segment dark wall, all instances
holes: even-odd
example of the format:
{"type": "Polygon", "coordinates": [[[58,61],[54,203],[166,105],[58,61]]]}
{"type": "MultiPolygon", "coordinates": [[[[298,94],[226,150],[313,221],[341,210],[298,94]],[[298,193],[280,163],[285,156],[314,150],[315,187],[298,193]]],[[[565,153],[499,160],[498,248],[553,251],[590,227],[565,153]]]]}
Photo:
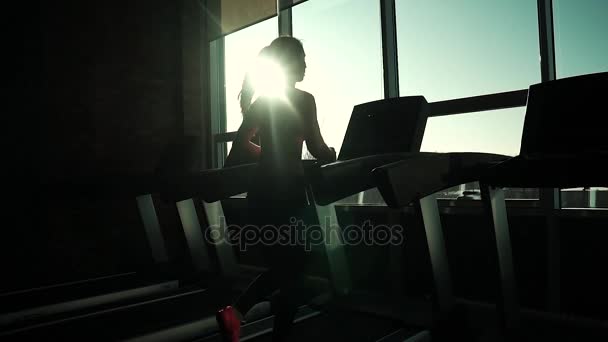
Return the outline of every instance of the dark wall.
{"type": "MultiPolygon", "coordinates": [[[[35,150],[38,154],[33,163],[34,175],[43,184],[67,183],[85,180],[92,183],[103,181],[109,176],[130,179],[144,178],[151,175],[169,148],[179,146],[184,140],[195,146],[185,146],[189,152],[187,164],[203,169],[207,158],[205,154],[209,116],[205,110],[206,62],[204,15],[196,0],[114,0],[98,2],[61,0],[40,3],[40,14],[33,24],[32,39],[26,40],[25,59],[27,67],[25,99],[36,104],[38,127],[35,150]]],[[[21,288],[137,269],[151,264],[152,260],[136,205],[135,197],[122,195],[101,197],[76,195],[55,188],[50,192],[33,190],[36,195],[28,199],[26,212],[32,219],[23,221],[16,236],[7,241],[9,258],[4,269],[7,275],[0,290],[21,288]]],[[[169,244],[169,257],[178,261],[184,259],[183,241],[173,206],[162,205],[159,214],[164,232],[172,240],[169,244]]]]}
{"type": "Polygon", "coordinates": [[[164,146],[176,135],[181,134],[182,117],[179,84],[181,80],[181,53],[178,1],[146,0],[115,1],[98,2],[64,1],[43,4],[41,23],[43,51],[42,59],[43,129],[41,139],[41,169],[44,176],[56,178],[85,174],[138,174],[151,173],[164,146]]]}

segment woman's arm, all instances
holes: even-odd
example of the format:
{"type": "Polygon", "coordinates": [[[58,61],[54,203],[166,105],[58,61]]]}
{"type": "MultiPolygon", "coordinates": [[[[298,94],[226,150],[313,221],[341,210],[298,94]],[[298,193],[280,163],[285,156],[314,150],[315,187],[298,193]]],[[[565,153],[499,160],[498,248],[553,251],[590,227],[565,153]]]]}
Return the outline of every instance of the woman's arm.
{"type": "Polygon", "coordinates": [[[314,98],[311,94],[308,102],[308,112],[305,117],[308,119],[307,130],[307,136],[305,137],[307,148],[315,158],[325,163],[334,162],[336,159],[336,154],[334,149],[327,146],[322,137],[317,119],[316,103],[314,98]]]}
{"type": "Polygon", "coordinates": [[[250,141],[254,137],[258,130],[257,122],[252,114],[249,112],[243,116],[243,122],[239,128],[231,150],[225,162],[225,166],[229,166],[258,161],[261,150],[260,146],[250,141]]]}

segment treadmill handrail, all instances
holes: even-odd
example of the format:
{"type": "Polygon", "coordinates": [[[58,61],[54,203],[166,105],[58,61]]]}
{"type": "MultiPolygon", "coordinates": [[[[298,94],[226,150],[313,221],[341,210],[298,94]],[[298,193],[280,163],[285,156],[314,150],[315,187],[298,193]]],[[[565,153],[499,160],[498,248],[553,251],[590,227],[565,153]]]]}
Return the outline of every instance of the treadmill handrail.
{"type": "Polygon", "coordinates": [[[393,162],[407,157],[411,153],[388,153],[386,154],[379,154],[345,160],[323,165],[319,167],[313,168],[308,172],[308,178],[317,204],[326,205],[355,194],[376,187],[375,182],[371,174],[372,170],[378,166],[393,162]]]}
{"type": "Polygon", "coordinates": [[[165,187],[160,196],[165,200],[169,200],[175,202],[195,197],[199,198],[208,203],[212,203],[221,200],[226,199],[232,196],[247,192],[249,188],[251,179],[257,165],[257,163],[253,163],[218,169],[212,169],[194,173],[180,174],[167,177],[165,187]]]}
{"type": "Polygon", "coordinates": [[[478,180],[492,167],[512,158],[505,155],[487,153],[465,152],[457,152],[441,153],[425,152],[423,153],[412,153],[402,160],[375,168],[372,173],[378,187],[388,206],[395,208],[400,208],[408,205],[415,200],[454,186],[478,180]]]}
{"type": "Polygon", "coordinates": [[[500,187],[559,188],[603,186],[608,186],[608,155],[567,155],[533,156],[518,156],[491,168],[478,179],[482,183],[489,185],[500,187]]]}

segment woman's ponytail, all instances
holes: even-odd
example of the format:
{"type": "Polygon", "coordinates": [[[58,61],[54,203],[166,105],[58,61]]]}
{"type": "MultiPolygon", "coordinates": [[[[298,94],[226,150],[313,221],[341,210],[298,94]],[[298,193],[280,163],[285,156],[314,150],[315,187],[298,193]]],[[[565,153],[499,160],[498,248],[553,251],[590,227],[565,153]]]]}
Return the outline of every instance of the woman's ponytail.
{"type": "MultiPolygon", "coordinates": [[[[248,70],[246,74],[243,81],[241,90],[238,97],[239,99],[242,114],[245,114],[251,104],[255,94],[255,86],[252,79],[252,70],[248,70]]],[[[257,57],[256,63],[254,63],[252,67],[258,67],[257,63],[260,59],[270,57],[271,46],[265,46],[259,53],[257,57]]]]}

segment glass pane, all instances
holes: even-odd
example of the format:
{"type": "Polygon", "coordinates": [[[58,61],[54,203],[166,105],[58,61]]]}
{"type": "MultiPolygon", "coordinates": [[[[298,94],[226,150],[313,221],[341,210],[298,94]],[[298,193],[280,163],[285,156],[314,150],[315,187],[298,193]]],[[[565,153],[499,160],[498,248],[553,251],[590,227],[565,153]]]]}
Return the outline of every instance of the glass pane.
{"type": "Polygon", "coordinates": [[[437,198],[442,199],[449,199],[472,200],[480,200],[481,198],[479,183],[475,182],[464,184],[450,188],[441,191],[437,194],[437,198]]]}
{"type": "Polygon", "coordinates": [[[255,59],[262,48],[270,44],[272,40],[278,36],[278,19],[275,17],[270,19],[236,32],[225,37],[225,81],[226,103],[226,132],[237,131],[242,121],[242,116],[239,103],[238,96],[242,86],[243,79],[251,64],[255,59]]]}
{"type": "Polygon", "coordinates": [[[589,188],[577,188],[561,189],[561,202],[562,208],[585,208],[608,209],[608,188],[602,187],[593,187],[589,188]]]}
{"type": "Polygon", "coordinates": [[[521,141],[525,112],[525,107],[506,109],[456,115],[433,117],[428,119],[422,144],[421,151],[432,152],[482,152],[502,154],[512,156],[518,155],[521,141]]]}
{"type": "Polygon", "coordinates": [[[305,79],[297,87],[314,95],[317,103],[318,119],[323,137],[328,145],[333,147],[339,152],[350,116],[354,105],[383,98],[381,30],[379,2],[366,0],[310,0],[293,8],[293,28],[294,36],[302,40],[306,54],[307,71],[305,79]]]}
{"type": "Polygon", "coordinates": [[[400,91],[402,95],[423,95],[430,102],[528,88],[530,84],[539,83],[541,79],[540,72],[537,9],[536,1],[524,0],[500,1],[474,0],[446,1],[440,0],[397,0],[396,5],[399,63],[400,91]]]}
{"type": "Polygon", "coordinates": [[[608,0],[553,0],[554,10],[554,22],[557,76],[561,78],[591,73],[608,71],[608,0]]]}
{"type": "Polygon", "coordinates": [[[608,188],[604,187],[594,187],[590,188],[590,192],[591,190],[589,205],[591,208],[595,208],[608,209],[608,188]]]}
{"type": "MultiPolygon", "coordinates": [[[[427,124],[421,148],[422,151],[439,152],[481,152],[502,154],[510,156],[518,155],[523,127],[525,112],[525,107],[473,113],[434,117],[429,118],[427,124]]],[[[479,183],[471,183],[444,190],[439,194],[439,198],[480,199],[479,183]]],[[[505,197],[511,199],[538,199],[538,189],[507,188],[505,192],[505,197]]]]}
{"type": "MultiPolygon", "coordinates": [[[[465,200],[481,200],[481,192],[479,182],[473,182],[471,183],[463,184],[458,186],[446,189],[438,193],[438,198],[443,199],[456,199],[464,201],[465,200]]],[[[535,200],[539,199],[539,190],[536,188],[504,188],[504,194],[506,199],[531,200],[535,200]]]]}

